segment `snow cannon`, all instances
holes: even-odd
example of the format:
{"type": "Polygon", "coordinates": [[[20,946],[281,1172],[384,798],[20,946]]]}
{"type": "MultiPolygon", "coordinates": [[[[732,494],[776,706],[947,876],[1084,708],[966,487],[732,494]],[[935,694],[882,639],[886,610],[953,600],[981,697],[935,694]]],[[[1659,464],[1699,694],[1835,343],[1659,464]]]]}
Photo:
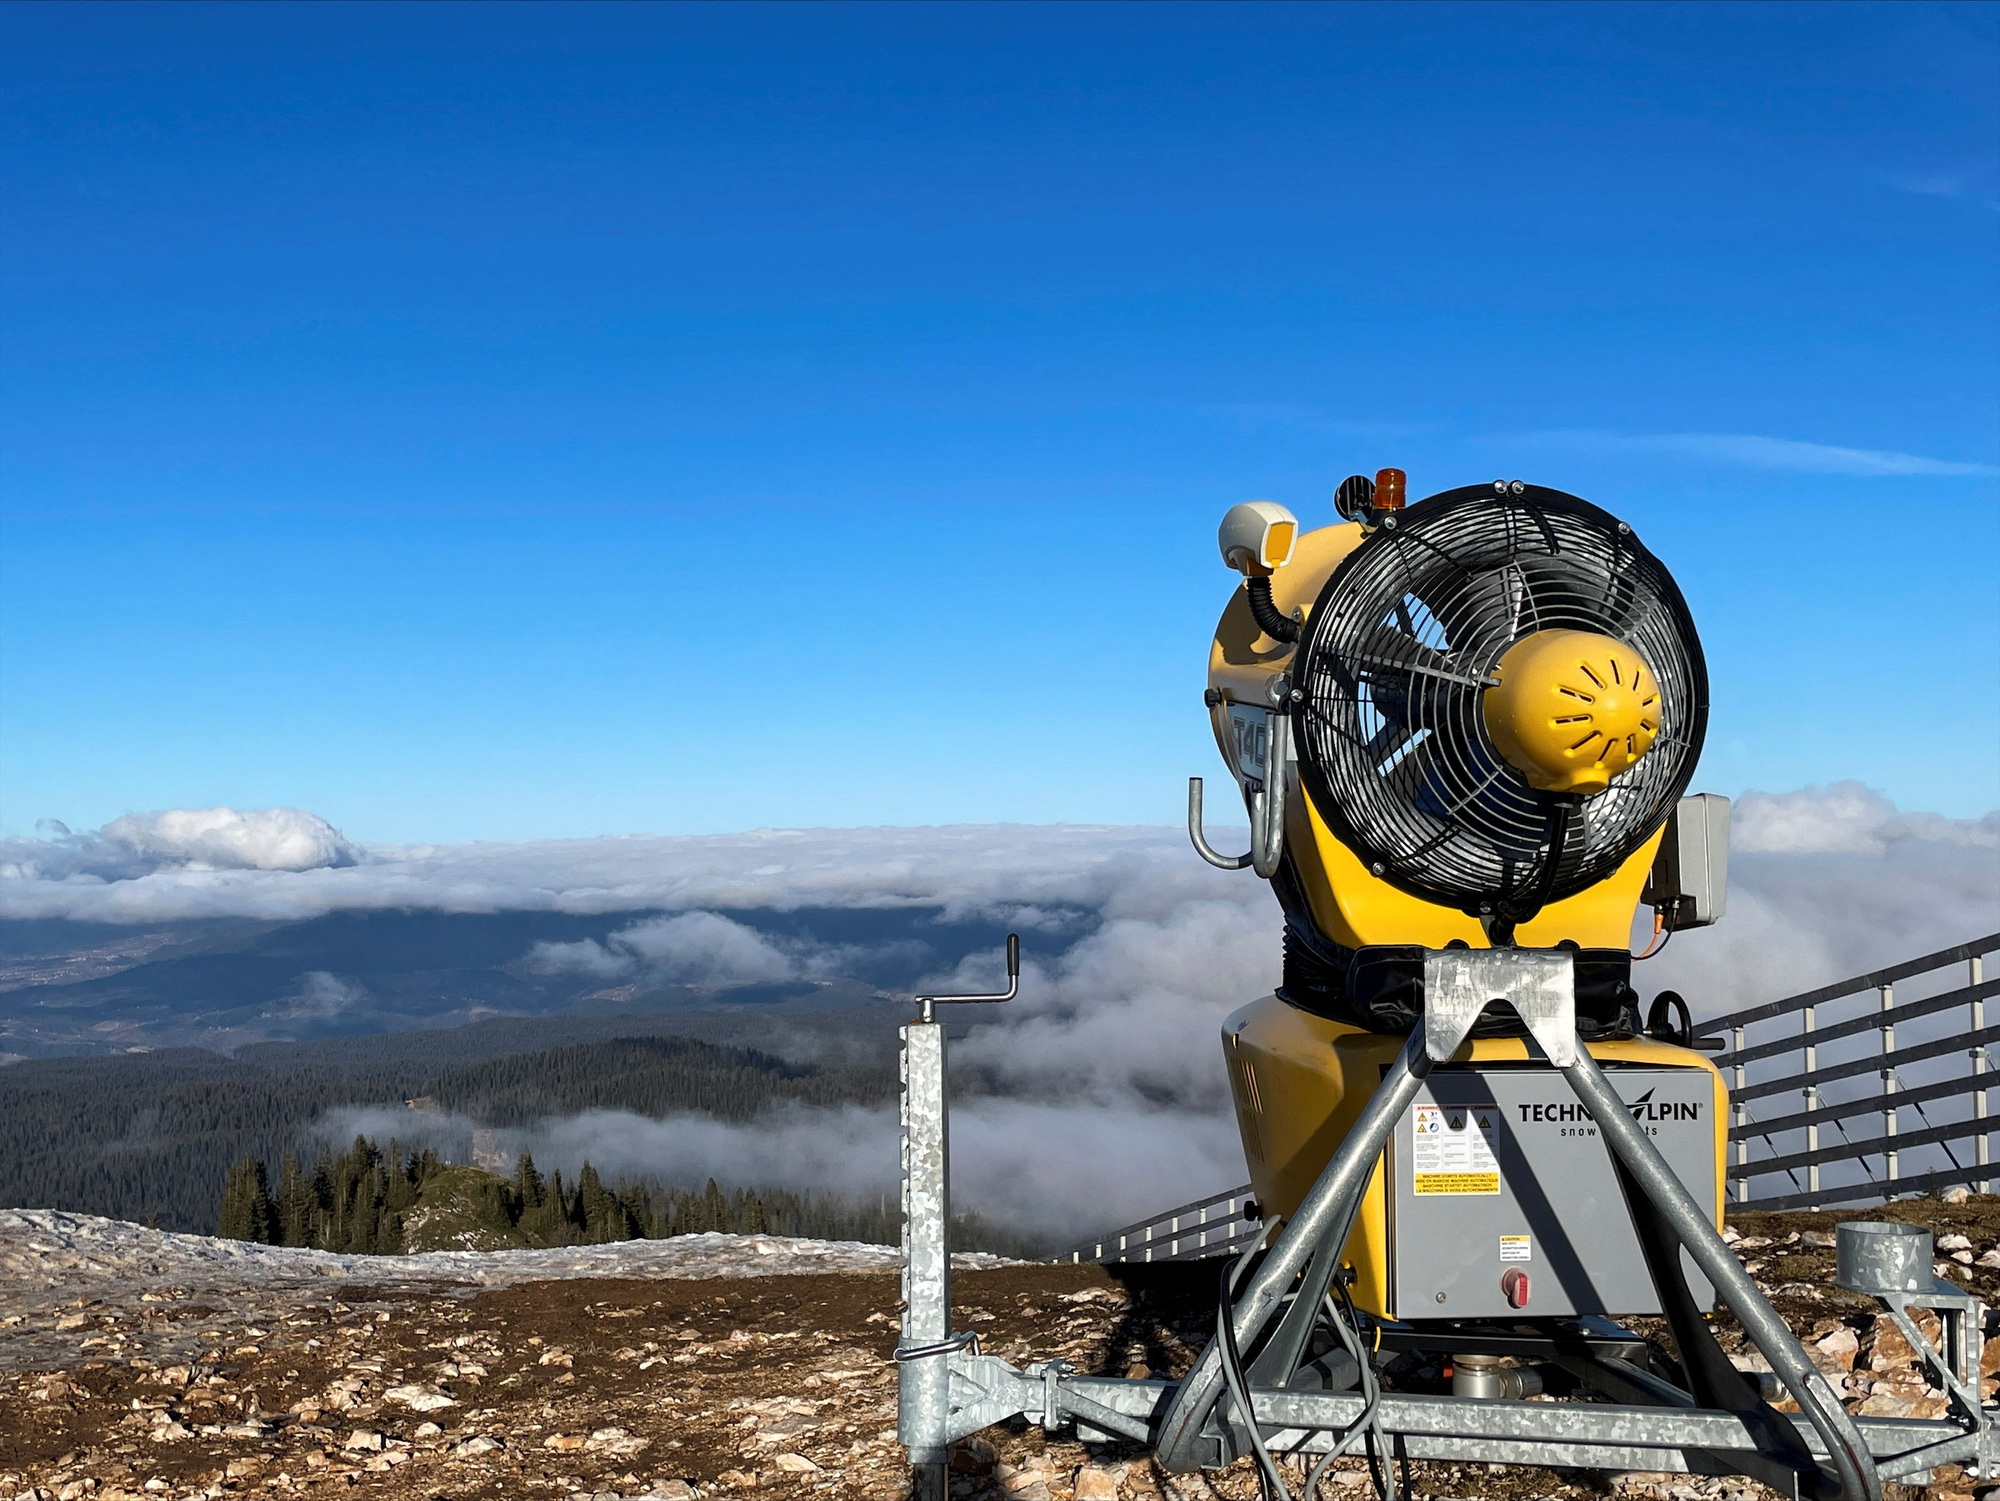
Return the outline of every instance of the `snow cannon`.
{"type": "MultiPolygon", "coordinates": [[[[1210,651],[1206,704],[1219,748],[1250,815],[1252,851],[1220,856],[1201,831],[1201,779],[1190,781],[1190,832],[1205,859],[1269,879],[1284,915],[1282,985],[1226,1020],[1224,1048],[1249,1175],[1266,1218],[1290,1219],[1361,1112],[1425,1008],[1427,954],[1540,955],[1568,972],[1578,1031],[1712,1223],[1720,1220],[1728,1103],[1720,1073],[1696,1051],[1677,997],[1643,1021],[1632,981],[1634,915],[1651,891],[1661,933],[1714,921],[1727,833],[1725,798],[1683,799],[1703,742],[1708,684],[1699,639],[1674,578],[1625,523],[1577,497],[1518,482],[1466,487],[1406,505],[1400,471],[1347,480],[1337,503],[1352,519],[1305,532],[1283,506],[1249,501],[1226,514],[1219,538],[1224,563],[1245,576],[1223,611],[1210,651]],[[1662,839],[1679,814],[1714,841],[1676,841],[1662,867],[1662,839]],[[1692,887],[1704,898],[1688,905],[1665,896],[1692,887]]],[[[1505,998],[1473,1019],[1464,1039],[1417,1093],[1365,1189],[1341,1262],[1355,1306],[1383,1318],[1496,1318],[1661,1313],[1616,1175],[1580,1104],[1553,1098],[1521,1012],[1505,998]]]]}
{"type": "Polygon", "coordinates": [[[1642,1012],[1633,966],[1725,912],[1728,800],[1688,791],[1707,728],[1707,678],[1698,636],[1676,581],[1629,524],[1577,496],[1515,480],[1468,486],[1410,501],[1403,470],[1342,481],[1332,524],[1311,528],[1271,500],[1231,507],[1216,537],[1224,565],[1239,574],[1210,646],[1205,709],[1250,827],[1244,854],[1217,851],[1203,828],[1203,779],[1189,779],[1189,834],[1203,860],[1269,881],[1283,915],[1281,983],[1225,1019],[1221,1042],[1252,1190],[1239,1250],[1217,1261],[1214,1333],[1185,1373],[1116,1376],[1053,1359],[1011,1364],[950,1327],[946,1044],[937,1004],[1011,999],[1019,961],[1011,940],[1005,992],[927,999],[904,1035],[904,1265],[899,1432],[911,1456],[911,1501],[946,1501],[952,1442],[1015,1416],[1086,1441],[1138,1443],[1174,1472],[1253,1461],[1265,1501],[1316,1498],[1336,1461],[1361,1457],[1380,1501],[1398,1501],[1412,1459],[1748,1476],[1798,1501],[1881,1501],[1884,1480],[1922,1481],[1937,1464],[2000,1467],[2000,1431],[1980,1392],[1985,1309],[1969,1292],[1930,1275],[1930,1232],[1890,1222],[1840,1225],[1840,1287],[1879,1301],[1948,1401],[1944,1417],[1853,1416],[1721,1236],[1730,1096],[1682,997],[1662,990],[1642,1012]],[[1761,1360],[1741,1370],[1710,1328],[1719,1302],[1761,1360]]]}

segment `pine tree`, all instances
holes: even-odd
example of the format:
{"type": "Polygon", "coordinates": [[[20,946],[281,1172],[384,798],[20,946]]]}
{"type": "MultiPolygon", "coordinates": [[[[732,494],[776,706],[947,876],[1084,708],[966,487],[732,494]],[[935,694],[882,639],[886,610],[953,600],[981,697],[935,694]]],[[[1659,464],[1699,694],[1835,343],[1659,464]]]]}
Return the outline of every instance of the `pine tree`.
{"type": "Polygon", "coordinates": [[[334,1159],[329,1145],[322,1142],[308,1190],[311,1200],[312,1232],[306,1244],[321,1249],[332,1249],[335,1244],[334,1216],[335,1208],[334,1159]]]}
{"type": "Polygon", "coordinates": [[[543,1178],[536,1168],[530,1153],[523,1151],[518,1158],[513,1181],[513,1187],[521,1213],[540,1208],[545,1200],[546,1186],[543,1178]]]}
{"type": "Polygon", "coordinates": [[[253,1157],[245,1156],[233,1165],[226,1176],[217,1221],[217,1234],[221,1237],[268,1244],[275,1240],[275,1216],[268,1189],[265,1165],[253,1157]]]}
{"type": "Polygon", "coordinates": [[[315,1207],[310,1188],[295,1155],[287,1153],[282,1160],[279,1192],[276,1204],[278,1243],[290,1247],[304,1247],[312,1244],[315,1228],[313,1211],[315,1207]]]}

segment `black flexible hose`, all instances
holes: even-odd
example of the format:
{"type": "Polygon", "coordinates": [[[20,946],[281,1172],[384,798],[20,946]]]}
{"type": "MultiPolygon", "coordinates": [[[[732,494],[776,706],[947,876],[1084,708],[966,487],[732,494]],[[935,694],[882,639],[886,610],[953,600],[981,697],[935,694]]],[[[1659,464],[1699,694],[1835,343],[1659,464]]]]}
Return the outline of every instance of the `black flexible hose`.
{"type": "Polygon", "coordinates": [[[1497,917],[1491,928],[1491,941],[1497,946],[1512,946],[1516,925],[1532,920],[1544,907],[1553,891],[1562,857],[1567,844],[1572,814],[1571,799],[1558,797],[1552,800],[1549,815],[1548,839],[1549,855],[1532,891],[1517,899],[1497,903],[1497,917]]]}
{"type": "Polygon", "coordinates": [[[1269,578],[1264,576],[1252,576],[1246,579],[1245,588],[1253,618],[1265,635],[1278,642],[1295,643],[1300,637],[1300,624],[1279,612],[1275,606],[1269,578]]]}

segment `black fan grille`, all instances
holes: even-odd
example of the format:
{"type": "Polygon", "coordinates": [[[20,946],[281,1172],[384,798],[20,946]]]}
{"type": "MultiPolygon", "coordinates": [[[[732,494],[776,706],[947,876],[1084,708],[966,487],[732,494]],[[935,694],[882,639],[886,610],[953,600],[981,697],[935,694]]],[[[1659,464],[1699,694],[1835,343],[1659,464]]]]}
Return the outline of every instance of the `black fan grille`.
{"type": "Polygon", "coordinates": [[[1306,693],[1295,728],[1302,784],[1328,825],[1375,873],[1410,894],[1472,912],[1501,908],[1526,894],[1557,901],[1607,877],[1658,827],[1691,778],[1706,727],[1706,668],[1684,600],[1664,566],[1619,521],[1577,497],[1528,485],[1515,494],[1481,486],[1452,491],[1412,506],[1366,540],[1336,569],[1319,596],[1299,647],[1293,685],[1306,693]],[[1554,802],[1499,756],[1484,726],[1480,699],[1502,654],[1518,639],[1545,628],[1602,632],[1638,650],[1660,685],[1660,732],[1652,750],[1602,792],[1577,801],[1566,820],[1553,819],[1554,802]],[[1557,822],[1564,828],[1561,850],[1548,849],[1557,822]]]}

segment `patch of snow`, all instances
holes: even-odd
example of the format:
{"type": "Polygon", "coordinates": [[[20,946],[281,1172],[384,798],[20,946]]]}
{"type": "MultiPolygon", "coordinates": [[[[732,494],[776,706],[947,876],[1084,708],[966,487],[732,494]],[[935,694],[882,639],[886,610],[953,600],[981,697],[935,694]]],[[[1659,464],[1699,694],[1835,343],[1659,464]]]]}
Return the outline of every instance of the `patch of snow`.
{"type": "MultiPolygon", "coordinates": [[[[135,1224],[59,1210],[0,1210],[0,1307],[9,1309],[150,1289],[213,1293],[240,1286],[309,1286],[340,1278],[378,1285],[421,1283],[495,1287],[549,1279],[651,1277],[697,1279],[835,1272],[887,1272],[900,1266],[897,1248],[870,1244],[765,1235],[700,1234],[555,1249],[433,1252],[396,1256],[346,1255],[159,1231],[135,1224]]],[[[1007,1258],[971,1252],[953,1257],[954,1265],[969,1268],[1008,1264],[1007,1258]]]]}

